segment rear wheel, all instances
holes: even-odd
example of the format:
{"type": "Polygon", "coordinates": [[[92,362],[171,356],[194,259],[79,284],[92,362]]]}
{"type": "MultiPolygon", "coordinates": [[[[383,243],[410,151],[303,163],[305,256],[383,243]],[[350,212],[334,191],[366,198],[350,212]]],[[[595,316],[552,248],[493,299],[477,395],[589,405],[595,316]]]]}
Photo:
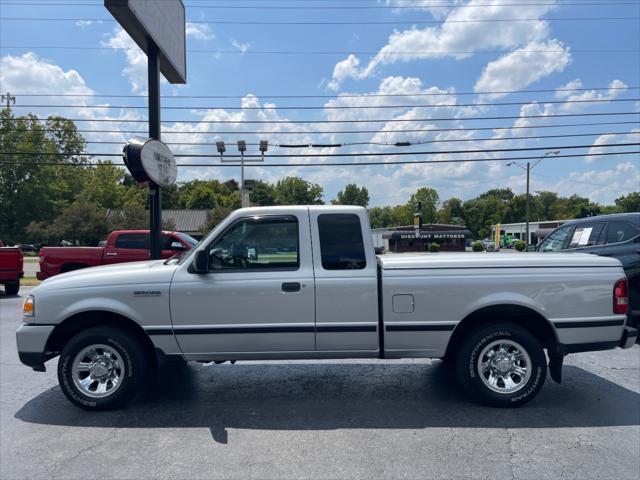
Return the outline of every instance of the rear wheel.
{"type": "Polygon", "coordinates": [[[4,284],[6,294],[9,295],[17,295],[19,291],[20,287],[20,280],[13,282],[8,282],[4,284]]]}
{"type": "Polygon", "coordinates": [[[144,385],[151,361],[140,344],[134,336],[121,329],[109,326],[98,326],[79,332],[63,347],[58,365],[58,380],[63,392],[72,403],[86,410],[108,410],[122,407],[135,397],[144,385]]]}
{"type": "Polygon", "coordinates": [[[535,397],[542,387],[546,378],[547,366],[544,351],[539,341],[527,330],[514,324],[505,323],[494,323],[470,332],[462,342],[457,359],[457,373],[461,382],[467,390],[476,400],[492,406],[507,407],[514,407],[522,405],[535,397]]]}

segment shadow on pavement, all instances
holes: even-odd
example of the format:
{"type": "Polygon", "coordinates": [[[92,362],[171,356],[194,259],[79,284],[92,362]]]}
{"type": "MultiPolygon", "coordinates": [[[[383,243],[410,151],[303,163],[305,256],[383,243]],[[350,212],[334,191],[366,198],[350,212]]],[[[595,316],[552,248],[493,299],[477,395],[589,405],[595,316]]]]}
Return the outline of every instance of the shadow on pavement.
{"type": "Polygon", "coordinates": [[[247,364],[211,366],[191,365],[166,368],[161,371],[159,384],[123,410],[108,412],[85,412],[71,405],[56,386],[27,402],[14,416],[29,423],[83,427],[145,428],[206,427],[217,442],[227,443],[227,428],[271,430],[308,430],[404,428],[415,429],[435,427],[500,428],[542,428],[640,425],[640,395],[578,367],[565,365],[563,385],[558,385],[549,380],[537,398],[522,408],[498,409],[480,406],[470,402],[454,378],[452,371],[440,362],[435,361],[427,364],[353,363],[318,364],[300,362],[289,364],[247,364]]]}

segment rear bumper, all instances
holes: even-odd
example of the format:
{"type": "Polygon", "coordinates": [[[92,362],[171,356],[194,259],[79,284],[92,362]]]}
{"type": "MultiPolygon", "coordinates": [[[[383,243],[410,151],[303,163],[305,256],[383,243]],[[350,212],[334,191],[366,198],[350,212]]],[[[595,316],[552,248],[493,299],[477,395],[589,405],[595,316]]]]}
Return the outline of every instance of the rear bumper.
{"type": "Polygon", "coordinates": [[[41,281],[45,280],[50,277],[49,276],[47,273],[40,271],[38,271],[36,274],[36,278],[41,281]]]}
{"type": "Polygon", "coordinates": [[[46,353],[46,346],[48,339],[55,327],[52,325],[39,325],[23,324],[16,330],[16,338],[18,354],[21,362],[37,371],[45,371],[44,363],[51,358],[51,354],[46,353]]]}

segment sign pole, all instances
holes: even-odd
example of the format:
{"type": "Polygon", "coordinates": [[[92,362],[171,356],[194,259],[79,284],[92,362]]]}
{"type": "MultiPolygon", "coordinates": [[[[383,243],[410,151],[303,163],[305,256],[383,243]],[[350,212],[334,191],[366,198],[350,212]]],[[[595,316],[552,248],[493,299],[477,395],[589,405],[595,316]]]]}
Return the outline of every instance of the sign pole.
{"type": "MultiPolygon", "coordinates": [[[[149,137],[157,140],[161,140],[160,99],[160,72],[159,49],[155,42],[149,38],[148,41],[148,105],[149,127],[149,137]]],[[[149,181],[149,203],[150,225],[150,259],[161,259],[161,227],[162,223],[161,212],[161,187],[152,181],[149,181]]]]}

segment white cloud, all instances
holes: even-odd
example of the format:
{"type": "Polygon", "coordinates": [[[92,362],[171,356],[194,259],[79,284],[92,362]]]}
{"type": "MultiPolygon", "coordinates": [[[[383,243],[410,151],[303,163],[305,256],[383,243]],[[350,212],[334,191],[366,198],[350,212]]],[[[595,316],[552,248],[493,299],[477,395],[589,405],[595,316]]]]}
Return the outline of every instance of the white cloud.
{"type": "Polygon", "coordinates": [[[119,49],[123,49],[126,56],[127,66],[122,70],[122,74],[127,77],[131,85],[132,92],[139,93],[146,90],[147,78],[147,56],[137,46],[125,30],[119,27],[109,36],[105,42],[102,42],[104,46],[119,49]]]}
{"type": "Polygon", "coordinates": [[[560,91],[555,92],[557,97],[567,101],[576,102],[585,102],[583,103],[569,103],[561,104],[559,111],[566,113],[579,111],[589,105],[588,101],[593,100],[598,100],[592,105],[598,105],[600,101],[604,102],[615,99],[624,93],[629,88],[626,84],[620,80],[615,80],[611,81],[607,90],[596,90],[576,91],[572,92],[568,90],[570,88],[582,88],[582,83],[579,79],[562,86],[560,91]],[[566,91],[562,91],[562,89],[567,89],[566,91]]]}
{"type": "MultiPolygon", "coordinates": [[[[629,143],[640,143],[640,129],[635,129],[626,134],[615,134],[598,136],[591,147],[585,160],[586,163],[596,163],[601,157],[592,154],[610,152],[612,149],[605,147],[598,147],[598,145],[629,143]]],[[[636,156],[636,160],[640,162],[640,156],[636,156]]],[[[636,151],[637,148],[633,147],[636,151]]],[[[639,188],[640,190],[640,183],[639,188]]]]}
{"type": "Polygon", "coordinates": [[[403,31],[396,31],[390,35],[387,42],[365,67],[357,68],[360,62],[358,58],[342,60],[343,67],[350,67],[337,71],[343,75],[334,76],[332,86],[335,90],[347,78],[358,79],[368,77],[381,65],[447,56],[459,59],[467,58],[471,54],[463,52],[486,50],[500,48],[514,48],[534,42],[542,42],[549,34],[549,23],[543,20],[496,23],[495,20],[514,20],[520,18],[538,19],[555,7],[553,1],[542,4],[524,4],[518,8],[505,4],[503,0],[472,0],[463,8],[454,8],[447,15],[443,24],[437,27],[421,28],[413,27],[403,31]],[[397,55],[393,52],[416,52],[408,54],[397,55]],[[476,4],[479,8],[468,8],[476,4]],[[471,22],[477,20],[481,22],[471,22]]]}
{"type": "Polygon", "coordinates": [[[198,23],[186,22],[186,28],[185,32],[186,36],[202,41],[207,41],[215,38],[215,34],[211,28],[208,24],[202,24],[198,23]]]}
{"type": "Polygon", "coordinates": [[[101,24],[104,22],[101,20],[95,20],[97,21],[89,20],[79,20],[75,22],[75,25],[81,28],[81,29],[85,29],[93,25],[94,24],[101,24]]]}
{"type": "MultiPolygon", "coordinates": [[[[521,89],[553,73],[562,71],[571,61],[570,50],[557,40],[552,40],[545,42],[533,42],[498,59],[498,60],[488,63],[474,86],[474,92],[491,92],[515,90],[521,89]]],[[[496,99],[508,95],[504,93],[496,93],[482,96],[487,99],[496,99]]]]}
{"type": "Polygon", "coordinates": [[[230,38],[229,40],[231,45],[238,50],[243,54],[247,52],[249,49],[251,45],[249,42],[241,42],[234,38],[230,38]]]}
{"type": "Polygon", "coordinates": [[[341,84],[345,79],[349,78],[360,79],[367,75],[359,68],[360,64],[360,60],[354,55],[348,55],[350,56],[346,59],[337,63],[334,67],[332,79],[327,85],[327,89],[335,91],[339,90],[341,84]]]}

